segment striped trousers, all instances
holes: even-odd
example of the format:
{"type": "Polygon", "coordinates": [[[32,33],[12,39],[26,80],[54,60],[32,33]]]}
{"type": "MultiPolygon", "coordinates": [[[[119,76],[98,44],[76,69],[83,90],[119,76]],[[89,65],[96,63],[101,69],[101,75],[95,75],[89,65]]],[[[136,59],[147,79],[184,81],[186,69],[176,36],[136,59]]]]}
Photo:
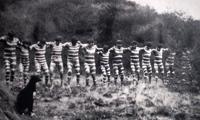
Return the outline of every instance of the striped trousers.
{"type": "Polygon", "coordinates": [[[12,56],[12,57],[5,56],[4,58],[5,68],[6,73],[5,77],[6,81],[10,81],[13,82],[15,77],[16,65],[16,56],[12,56]]]}

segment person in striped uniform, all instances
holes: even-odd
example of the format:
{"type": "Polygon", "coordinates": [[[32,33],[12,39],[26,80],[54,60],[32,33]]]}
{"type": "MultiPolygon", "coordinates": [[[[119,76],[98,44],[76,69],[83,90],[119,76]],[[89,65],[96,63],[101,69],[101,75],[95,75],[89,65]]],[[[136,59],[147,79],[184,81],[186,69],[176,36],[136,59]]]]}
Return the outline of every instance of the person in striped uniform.
{"type": "Polygon", "coordinates": [[[146,43],[146,44],[143,50],[141,51],[143,52],[142,55],[142,64],[143,76],[145,80],[145,83],[148,77],[149,79],[149,83],[151,83],[152,72],[152,68],[150,60],[152,52],[151,46],[152,46],[150,42],[146,43]]]}
{"type": "Polygon", "coordinates": [[[67,42],[66,45],[66,46],[68,50],[67,62],[68,74],[68,85],[70,85],[70,83],[72,75],[72,69],[74,66],[75,70],[77,79],[76,79],[78,87],[80,85],[79,80],[80,82],[80,69],[79,54],[79,50],[82,46],[82,45],[80,41],[78,41],[76,37],[72,37],[71,42],[67,42]]]}
{"type": "Polygon", "coordinates": [[[20,54],[20,65],[21,63],[20,68],[19,72],[20,70],[20,72],[23,76],[24,81],[24,85],[26,85],[26,83],[28,80],[28,75],[30,63],[29,55],[30,45],[31,43],[27,41],[23,41],[21,45],[19,46],[20,54]]]}
{"type": "Polygon", "coordinates": [[[93,39],[89,39],[87,43],[89,43],[85,46],[82,46],[84,53],[85,61],[84,65],[86,74],[86,86],[89,86],[89,77],[91,74],[93,81],[93,85],[96,86],[96,82],[95,78],[96,70],[95,55],[95,54],[98,49],[97,45],[94,44],[94,40],[93,39]]]}
{"type": "Polygon", "coordinates": [[[7,35],[0,37],[0,41],[2,41],[5,46],[4,49],[4,54],[5,70],[6,74],[5,75],[6,83],[7,85],[11,84],[11,86],[13,82],[15,77],[16,65],[16,58],[17,58],[16,54],[16,50],[18,46],[19,44],[20,46],[20,42],[19,39],[15,37],[14,33],[10,32],[7,35]]]}
{"type": "Polygon", "coordinates": [[[66,45],[63,43],[61,43],[62,39],[62,36],[57,36],[54,42],[46,42],[47,45],[50,46],[51,50],[51,55],[50,70],[50,75],[51,87],[53,87],[53,79],[54,73],[56,66],[59,68],[61,82],[61,86],[64,87],[63,80],[63,74],[64,70],[62,56],[62,51],[63,49],[66,45]]]}
{"type": "Polygon", "coordinates": [[[110,77],[111,75],[109,63],[109,57],[111,49],[110,50],[108,45],[104,45],[103,48],[98,50],[97,54],[101,55],[100,56],[100,67],[103,74],[103,81],[105,82],[107,78],[107,80],[109,85],[110,81],[110,77]]]}
{"type": "Polygon", "coordinates": [[[157,82],[159,74],[161,75],[161,78],[164,83],[163,74],[164,76],[164,68],[163,57],[164,51],[165,53],[168,49],[167,48],[163,48],[161,44],[159,44],[156,49],[153,50],[154,56],[155,57],[154,62],[154,66],[156,77],[156,82],[157,82]]]}
{"type": "Polygon", "coordinates": [[[46,87],[48,85],[49,77],[49,69],[47,63],[45,53],[46,55],[46,48],[47,46],[45,41],[44,39],[40,41],[37,41],[39,42],[30,46],[30,50],[34,50],[35,56],[34,60],[36,72],[40,74],[41,76],[42,74],[41,72],[43,71],[45,74],[45,83],[46,87]]]}
{"type": "Polygon", "coordinates": [[[122,47],[122,40],[117,40],[116,43],[116,45],[111,48],[111,50],[114,54],[113,55],[113,66],[114,74],[115,84],[117,84],[117,80],[119,75],[120,75],[121,82],[121,86],[123,84],[124,76],[124,69],[122,60],[123,56],[123,52],[126,50],[129,50],[126,48],[122,47]]]}
{"type": "Polygon", "coordinates": [[[174,67],[175,57],[176,53],[171,50],[169,50],[169,54],[167,58],[166,59],[166,63],[165,64],[166,68],[167,76],[174,75],[175,74],[174,67]]]}
{"type": "Polygon", "coordinates": [[[138,44],[135,40],[134,42],[133,40],[132,45],[133,46],[129,47],[129,51],[131,52],[130,57],[130,63],[133,76],[133,77],[137,77],[137,78],[136,84],[138,84],[138,82],[140,78],[139,74],[140,72],[140,67],[139,54],[142,49],[144,49],[144,47],[138,47],[137,44],[138,44]]]}

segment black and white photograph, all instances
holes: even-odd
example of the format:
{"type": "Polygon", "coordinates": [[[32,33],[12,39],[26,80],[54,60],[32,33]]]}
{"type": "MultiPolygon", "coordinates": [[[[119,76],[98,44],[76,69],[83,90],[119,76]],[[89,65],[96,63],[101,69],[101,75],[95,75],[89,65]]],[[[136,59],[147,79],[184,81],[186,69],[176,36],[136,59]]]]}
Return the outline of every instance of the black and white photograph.
{"type": "Polygon", "coordinates": [[[200,0],[0,0],[0,120],[200,120],[200,0]]]}

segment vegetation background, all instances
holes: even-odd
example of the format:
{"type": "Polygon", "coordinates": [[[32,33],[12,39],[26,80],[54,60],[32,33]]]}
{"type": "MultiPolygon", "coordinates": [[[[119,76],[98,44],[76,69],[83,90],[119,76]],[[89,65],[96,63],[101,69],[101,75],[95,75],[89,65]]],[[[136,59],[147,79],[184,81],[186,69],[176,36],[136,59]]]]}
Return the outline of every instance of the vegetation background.
{"type": "MultiPolygon", "coordinates": [[[[113,45],[116,39],[122,39],[125,46],[129,46],[132,40],[136,40],[141,44],[147,41],[152,41],[154,48],[159,43],[163,43],[165,47],[168,47],[175,50],[181,54],[185,49],[191,51],[190,57],[190,62],[192,65],[192,79],[198,79],[200,72],[200,43],[199,39],[200,35],[200,21],[194,20],[190,17],[184,18],[184,13],[177,13],[179,12],[171,13],[159,14],[153,9],[147,6],[143,7],[133,2],[122,0],[16,0],[0,0],[0,35],[3,35],[10,31],[14,31],[19,39],[30,41],[34,43],[44,37],[49,41],[53,40],[57,34],[64,36],[64,41],[69,41],[72,35],[78,36],[79,40],[83,42],[93,36],[99,45],[106,44],[113,45]]],[[[124,66],[129,69],[129,64],[128,55],[125,55],[124,66]]],[[[64,53],[64,58],[66,58],[66,54],[64,53]]],[[[0,49],[4,49],[1,46],[0,49]]]]}

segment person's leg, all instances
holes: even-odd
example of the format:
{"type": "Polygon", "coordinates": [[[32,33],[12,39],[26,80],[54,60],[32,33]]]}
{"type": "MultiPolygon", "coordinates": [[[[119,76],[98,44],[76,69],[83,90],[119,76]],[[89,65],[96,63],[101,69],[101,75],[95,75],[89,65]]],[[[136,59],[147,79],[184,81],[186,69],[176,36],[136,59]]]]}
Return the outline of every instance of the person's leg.
{"type": "Polygon", "coordinates": [[[159,69],[160,67],[160,78],[163,82],[163,84],[165,80],[164,79],[164,67],[161,62],[159,69]]]}
{"type": "Polygon", "coordinates": [[[42,67],[45,73],[45,85],[47,86],[48,85],[49,77],[49,71],[46,60],[42,65],[42,67]]]}
{"type": "Polygon", "coordinates": [[[35,69],[38,74],[40,74],[41,77],[41,64],[37,61],[39,60],[35,60],[35,69]]]}
{"type": "Polygon", "coordinates": [[[76,60],[75,62],[75,66],[74,64],[76,73],[77,78],[76,79],[78,87],[80,84],[80,65],[79,60],[76,60]]]}
{"type": "Polygon", "coordinates": [[[124,68],[122,64],[119,66],[119,72],[121,81],[121,85],[123,85],[124,79],[124,68]]]}
{"type": "Polygon", "coordinates": [[[87,63],[83,64],[85,65],[86,79],[86,86],[89,86],[89,81],[90,71],[90,67],[87,63]]]}
{"type": "Polygon", "coordinates": [[[109,85],[111,81],[110,80],[111,72],[109,64],[105,66],[107,79],[108,82],[108,86],[109,85]]]}
{"type": "Polygon", "coordinates": [[[18,70],[19,74],[18,72],[19,76],[18,74],[19,78],[17,78],[21,81],[24,81],[25,84],[24,75],[24,71],[25,73],[24,68],[25,67],[24,64],[23,59],[21,58],[19,63],[18,66],[18,70]]]}
{"type": "Polygon", "coordinates": [[[155,72],[155,76],[156,82],[157,84],[159,71],[159,67],[158,63],[155,63],[154,66],[155,72]]]}
{"type": "Polygon", "coordinates": [[[151,83],[152,73],[152,67],[153,66],[149,65],[147,66],[147,70],[149,78],[149,83],[151,83]]]}
{"type": "Polygon", "coordinates": [[[10,80],[12,84],[15,78],[16,64],[16,58],[12,58],[14,59],[11,59],[11,67],[10,65],[11,69],[11,73],[10,80]]]}
{"type": "Polygon", "coordinates": [[[64,68],[63,65],[63,61],[60,61],[58,64],[58,65],[60,72],[61,85],[63,87],[64,84],[62,83],[64,82],[63,79],[64,68]]]}
{"type": "Polygon", "coordinates": [[[106,69],[105,65],[101,65],[101,69],[103,76],[103,82],[107,81],[106,80],[107,74],[106,73],[106,69]]]}
{"type": "Polygon", "coordinates": [[[50,64],[50,81],[51,87],[53,85],[53,81],[54,73],[56,65],[56,63],[52,60],[50,64]]]}
{"type": "Polygon", "coordinates": [[[171,74],[174,75],[175,75],[174,64],[172,64],[171,67],[171,74]]]}
{"type": "Polygon", "coordinates": [[[6,71],[5,76],[6,83],[8,86],[10,79],[10,74],[11,70],[10,65],[11,64],[9,60],[7,59],[5,59],[4,63],[5,61],[5,73],[6,71]]]}
{"type": "Polygon", "coordinates": [[[133,82],[134,84],[135,76],[135,67],[134,63],[129,64],[131,65],[131,71],[133,78],[133,82]]]}
{"type": "Polygon", "coordinates": [[[73,64],[71,60],[67,60],[67,64],[68,74],[68,85],[70,85],[71,80],[72,70],[73,64]]]}
{"type": "Polygon", "coordinates": [[[118,67],[116,64],[113,64],[114,76],[114,80],[115,86],[117,84],[117,80],[119,72],[118,67]]]}
{"type": "Polygon", "coordinates": [[[140,78],[139,73],[140,72],[139,69],[139,63],[136,63],[135,66],[135,71],[137,78],[136,86],[138,83],[140,78]]]}
{"type": "Polygon", "coordinates": [[[23,65],[23,71],[24,75],[23,73],[24,83],[25,86],[28,80],[28,75],[30,63],[29,58],[24,59],[24,62],[22,63],[23,65]]]}
{"type": "Polygon", "coordinates": [[[167,62],[165,66],[166,66],[166,74],[168,78],[170,75],[170,66],[167,62]]]}
{"type": "Polygon", "coordinates": [[[92,76],[93,81],[93,85],[96,86],[96,81],[95,76],[96,72],[96,68],[95,64],[93,65],[91,65],[90,68],[90,72],[92,76]]]}
{"type": "Polygon", "coordinates": [[[148,74],[147,67],[147,65],[143,65],[142,67],[143,71],[143,78],[146,84],[148,74]]]}

